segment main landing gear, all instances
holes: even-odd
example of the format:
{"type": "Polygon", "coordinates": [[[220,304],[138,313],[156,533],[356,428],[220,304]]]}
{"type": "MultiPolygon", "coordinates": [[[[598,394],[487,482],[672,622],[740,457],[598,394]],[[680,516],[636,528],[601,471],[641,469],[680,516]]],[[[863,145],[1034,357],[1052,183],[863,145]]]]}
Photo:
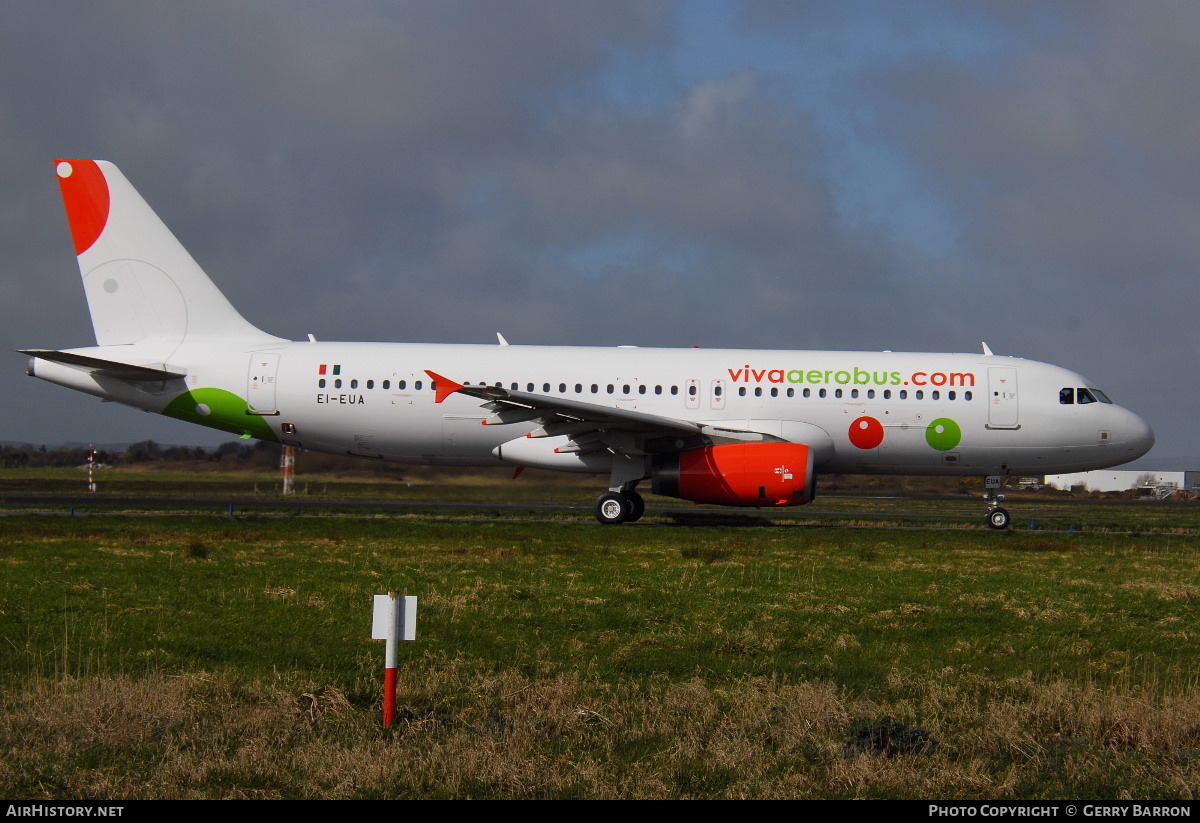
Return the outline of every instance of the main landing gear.
{"type": "Polygon", "coordinates": [[[1011,517],[1008,511],[998,504],[1006,498],[1001,491],[1005,478],[1001,476],[989,476],[984,479],[986,492],[984,498],[990,508],[986,516],[986,521],[989,527],[996,530],[1003,530],[1009,528],[1011,517]]]}
{"type": "Polygon", "coordinates": [[[635,522],[641,518],[645,511],[645,503],[640,494],[631,489],[627,491],[614,492],[610,491],[600,495],[595,504],[594,510],[596,519],[602,524],[609,525],[615,525],[627,522],[635,522]]]}

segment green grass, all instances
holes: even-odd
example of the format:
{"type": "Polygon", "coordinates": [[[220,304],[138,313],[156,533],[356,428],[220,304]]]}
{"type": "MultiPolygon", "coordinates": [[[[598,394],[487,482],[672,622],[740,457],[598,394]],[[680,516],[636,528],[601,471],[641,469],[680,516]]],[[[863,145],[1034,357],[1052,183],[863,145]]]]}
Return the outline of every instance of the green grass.
{"type": "MultiPolygon", "coordinates": [[[[936,529],[849,528],[880,502],[837,500],[839,527],[597,526],[587,514],[485,517],[384,511],[136,516],[90,512],[71,517],[11,513],[0,518],[0,741],[0,797],[690,797],[1191,798],[1200,787],[1200,696],[1194,663],[1200,644],[1200,563],[1188,508],[1131,503],[1031,501],[1066,522],[1119,524],[1122,534],[1021,530],[1002,534],[943,519],[936,529]],[[371,596],[391,588],[420,596],[418,641],[402,646],[401,724],[386,733],[378,725],[383,645],[369,640],[371,596]],[[912,753],[853,749],[854,728],[891,723],[926,730],[938,746],[912,753]]],[[[981,505],[929,502],[934,515],[981,505]]]]}

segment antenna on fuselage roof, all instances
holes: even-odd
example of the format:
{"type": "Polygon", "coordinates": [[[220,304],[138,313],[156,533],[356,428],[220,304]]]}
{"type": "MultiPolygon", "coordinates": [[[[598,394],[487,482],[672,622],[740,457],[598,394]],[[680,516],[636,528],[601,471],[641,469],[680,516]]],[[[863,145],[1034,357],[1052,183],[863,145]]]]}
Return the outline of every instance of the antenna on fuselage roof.
{"type": "Polygon", "coordinates": [[[993,353],[990,348],[986,342],[982,342],[983,355],[988,356],[993,356],[993,353]]]}
{"type": "Polygon", "coordinates": [[[509,344],[503,335],[499,332],[496,333],[500,346],[508,346],[509,344]]]}

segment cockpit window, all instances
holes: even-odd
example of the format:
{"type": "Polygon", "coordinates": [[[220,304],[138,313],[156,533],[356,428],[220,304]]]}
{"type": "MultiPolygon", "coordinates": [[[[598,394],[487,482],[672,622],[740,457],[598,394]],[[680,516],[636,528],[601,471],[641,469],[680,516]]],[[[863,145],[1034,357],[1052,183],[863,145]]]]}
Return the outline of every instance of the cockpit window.
{"type": "Polygon", "coordinates": [[[1059,390],[1059,403],[1066,405],[1077,403],[1082,404],[1101,403],[1112,404],[1112,402],[1101,390],[1093,388],[1078,388],[1066,387],[1059,390]]]}

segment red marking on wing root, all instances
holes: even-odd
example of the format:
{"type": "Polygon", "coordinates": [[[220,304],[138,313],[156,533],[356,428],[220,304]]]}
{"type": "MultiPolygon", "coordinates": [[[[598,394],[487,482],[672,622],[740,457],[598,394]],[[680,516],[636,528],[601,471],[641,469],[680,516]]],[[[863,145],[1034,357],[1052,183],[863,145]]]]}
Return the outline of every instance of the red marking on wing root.
{"type": "Polygon", "coordinates": [[[94,160],[56,160],[57,172],[77,255],[83,253],[93,246],[102,233],[109,219],[111,200],[108,184],[101,169],[94,160]]]}

